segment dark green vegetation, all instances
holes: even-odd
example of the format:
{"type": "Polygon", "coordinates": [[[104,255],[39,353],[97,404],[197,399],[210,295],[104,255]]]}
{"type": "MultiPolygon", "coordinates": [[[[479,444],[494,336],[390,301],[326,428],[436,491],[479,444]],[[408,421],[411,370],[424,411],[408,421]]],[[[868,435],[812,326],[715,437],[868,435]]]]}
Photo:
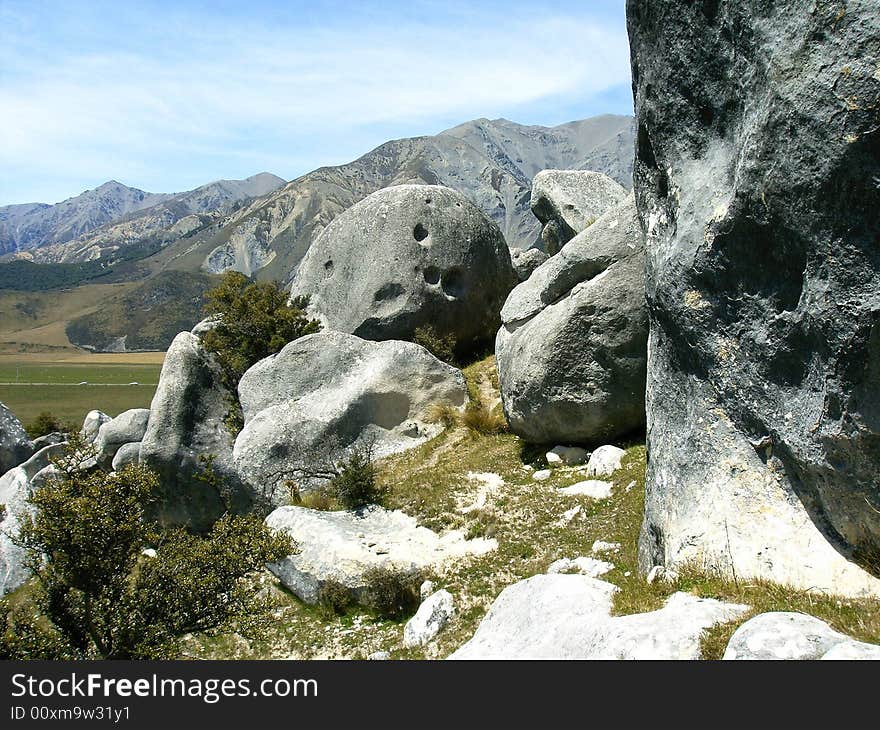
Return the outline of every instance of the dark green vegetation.
{"type": "Polygon", "coordinates": [[[26,428],[29,438],[34,439],[55,432],[70,432],[80,427],[79,424],[65,424],[53,414],[48,411],[43,411],[31,422],[27,424],[26,428]]]}
{"type": "Polygon", "coordinates": [[[429,325],[424,327],[420,327],[415,330],[412,341],[426,349],[438,359],[454,366],[457,362],[456,354],[457,344],[455,338],[451,333],[444,336],[439,335],[433,326],[429,325]]]}
{"type": "Polygon", "coordinates": [[[94,347],[99,350],[115,350],[121,342],[125,350],[164,350],[177,333],[190,329],[201,319],[204,294],[217,283],[217,277],[205,274],[168,270],[160,273],[132,291],[123,293],[111,298],[95,311],[71,320],[66,327],[66,335],[72,344],[94,347]]]}
{"type": "Polygon", "coordinates": [[[226,375],[227,385],[234,389],[244,372],[255,363],[279,351],[291,341],[320,330],[320,323],[307,317],[305,310],[308,302],[301,298],[288,303],[288,292],[277,282],[254,282],[239,272],[226,272],[216,287],[205,293],[204,314],[217,318],[217,325],[202,336],[204,347],[215,354],[226,375]]]}
{"type": "Polygon", "coordinates": [[[367,571],[363,576],[366,584],[362,601],[365,607],[381,619],[390,620],[400,620],[414,613],[419,604],[419,588],[423,577],[418,573],[401,573],[378,567],[367,571]]]}
{"type": "Polygon", "coordinates": [[[163,529],[147,520],[145,514],[159,487],[157,476],[145,467],[129,466],[117,473],[77,470],[89,449],[75,438],[66,454],[54,462],[60,474],[34,490],[29,500],[35,515],[23,519],[21,538],[30,555],[30,566],[34,574],[27,599],[0,606],[0,658],[164,658],[178,656],[181,637],[191,634],[211,634],[232,631],[247,635],[257,628],[270,607],[249,575],[269,561],[277,560],[294,550],[288,538],[271,532],[258,517],[222,517],[204,537],[178,529],[163,529]]]}
{"type": "Polygon", "coordinates": [[[107,275],[108,271],[100,260],[81,263],[39,264],[24,260],[17,260],[6,263],[0,263],[0,289],[34,292],[65,288],[79,285],[107,275]]]}

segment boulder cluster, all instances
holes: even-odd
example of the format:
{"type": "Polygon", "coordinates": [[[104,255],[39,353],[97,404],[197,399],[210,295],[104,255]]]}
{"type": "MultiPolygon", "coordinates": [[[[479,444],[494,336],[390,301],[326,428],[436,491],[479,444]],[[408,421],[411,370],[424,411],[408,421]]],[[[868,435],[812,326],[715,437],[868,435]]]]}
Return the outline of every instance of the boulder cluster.
{"type": "MultiPolygon", "coordinates": [[[[87,416],[82,431],[105,469],[143,462],[160,473],[164,491],[156,517],[202,531],[225,512],[266,507],[268,524],[293,536],[300,551],[268,567],[290,591],[309,604],[335,586],[361,598],[369,591],[369,572],[383,567],[408,576],[496,548],[492,538],[469,539],[460,529],[438,534],[403,512],[374,507],[325,513],[288,502],[291,482],[305,492],[330,478],[314,464],[336,464],[361,448],[377,459],[421,445],[441,432],[435,410],[466,415],[471,397],[463,373],[418,344],[429,330],[463,359],[494,343],[501,407],[510,431],[545,454],[546,468],[525,467],[530,485],[549,490],[555,469],[575,470],[580,481],[555,487],[563,497],[614,500],[613,474],[623,468],[624,451],[611,443],[647,433],[648,467],[638,566],[647,583],[671,581],[693,566],[736,580],[755,579],[846,597],[880,596],[880,135],[878,131],[880,16],[868,0],[800,12],[797,2],[690,3],[679,0],[628,2],[637,121],[636,162],[632,194],[600,172],[547,170],[535,176],[530,206],[544,228],[536,248],[510,251],[497,225],[461,194],[437,185],[402,185],[379,190],[335,218],[309,248],[290,284],[291,297],[308,297],[308,310],[324,327],[250,367],[233,391],[199,337],[210,321],[177,336],[168,351],[151,408],[87,416]],[[238,408],[244,424],[237,432],[227,421],[238,408]]],[[[474,634],[451,658],[693,659],[701,656],[701,635],[714,625],[747,618],[728,642],[724,659],[880,658],[880,647],[852,640],[816,618],[782,611],[751,616],[752,608],[673,591],[657,610],[622,616],[612,610],[617,587],[607,580],[621,545],[597,539],[589,555],[556,556],[545,572],[503,589],[474,634]]],[[[21,550],[12,538],[29,491],[50,473],[58,438],[32,442],[13,415],[0,403],[0,502],[7,505],[0,533],[0,596],[27,579],[21,550]]],[[[421,606],[404,629],[405,647],[425,647],[456,614],[454,596],[425,582],[421,606]]],[[[478,511],[503,481],[498,474],[468,474],[482,489],[461,514],[478,511]]],[[[581,506],[559,517],[558,530],[569,529],[581,506]]]]}

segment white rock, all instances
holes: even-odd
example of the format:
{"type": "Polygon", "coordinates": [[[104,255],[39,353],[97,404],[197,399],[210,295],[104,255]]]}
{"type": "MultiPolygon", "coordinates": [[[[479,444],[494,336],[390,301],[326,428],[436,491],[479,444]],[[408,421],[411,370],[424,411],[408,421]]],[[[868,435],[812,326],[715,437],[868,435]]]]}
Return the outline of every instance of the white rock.
{"type": "Polygon", "coordinates": [[[562,457],[558,454],[552,451],[546,453],[545,457],[547,462],[549,466],[553,467],[557,467],[563,465],[563,461],[562,457]]]}
{"type": "Polygon", "coordinates": [[[118,450],[125,444],[141,441],[146,433],[150,416],[150,409],[144,408],[138,408],[125,411],[114,418],[101,424],[94,443],[97,451],[99,463],[109,466],[118,450]]]}
{"type": "Polygon", "coordinates": [[[586,496],[595,499],[604,499],[610,497],[612,492],[613,484],[609,482],[597,480],[588,480],[557,490],[562,494],[568,496],[586,496]]]}
{"type": "Polygon", "coordinates": [[[609,583],[584,576],[555,574],[535,576],[506,588],[494,602],[472,639],[448,658],[455,659],[700,659],[700,637],[703,631],[718,623],[734,619],[748,610],[746,606],[728,604],[683,593],[673,594],[661,609],[652,612],[625,616],[611,616],[612,598],[618,589],[609,583]]]}
{"type": "Polygon", "coordinates": [[[577,506],[565,511],[560,518],[556,523],[557,526],[565,526],[569,524],[576,516],[580,514],[582,510],[582,506],[577,506]]]}
{"type": "Polygon", "coordinates": [[[421,584],[420,589],[420,599],[423,601],[427,599],[434,591],[434,585],[432,581],[426,580],[421,584]]]}
{"type": "Polygon", "coordinates": [[[656,582],[662,582],[673,583],[678,580],[679,574],[677,571],[658,565],[656,565],[651,568],[646,577],[646,581],[648,584],[652,584],[656,582]]]}
{"type": "Polygon", "coordinates": [[[368,656],[368,660],[375,661],[385,661],[390,659],[390,653],[387,651],[377,651],[372,653],[368,656]]]}
{"type": "Polygon", "coordinates": [[[141,446],[141,442],[126,443],[119,447],[112,461],[112,469],[117,472],[128,465],[135,465],[139,463],[139,459],[141,446]]]}
{"type": "Polygon", "coordinates": [[[585,449],[578,447],[557,446],[545,455],[549,464],[553,458],[555,463],[563,463],[570,466],[582,464],[587,461],[589,454],[585,449]]]}
{"type": "Polygon", "coordinates": [[[618,552],[621,546],[620,543],[614,542],[608,542],[600,540],[595,540],[591,548],[591,552],[595,553],[618,552]]]}
{"type": "Polygon", "coordinates": [[[149,558],[153,558],[157,557],[157,551],[152,548],[147,548],[142,551],[142,555],[149,558]]]}
{"type": "Polygon", "coordinates": [[[268,527],[285,531],[298,544],[298,552],[268,566],[286,587],[307,603],[315,603],[318,598],[318,590],[325,581],[332,579],[346,586],[359,598],[365,589],[364,573],[371,568],[378,567],[405,573],[436,567],[467,555],[480,555],[495,549],[498,543],[493,539],[466,540],[463,531],[454,531],[441,535],[419,525],[415,519],[399,511],[391,511],[375,506],[359,512],[327,512],[287,506],[275,510],[265,519],[268,527]],[[360,539],[359,532],[367,536],[360,539]]]}
{"type": "Polygon", "coordinates": [[[880,646],[857,641],[833,629],[826,623],[809,615],[792,612],[769,612],[755,616],[738,628],[731,638],[723,656],[724,660],[783,660],[836,659],[880,659],[880,646]]]}
{"type": "Polygon", "coordinates": [[[549,567],[547,572],[551,574],[560,573],[575,573],[593,578],[597,578],[614,569],[614,564],[589,557],[578,557],[573,559],[565,558],[553,562],[549,567]]]}
{"type": "Polygon", "coordinates": [[[98,435],[100,427],[111,420],[110,416],[103,412],[98,410],[92,410],[86,416],[84,420],[81,432],[82,437],[89,443],[94,443],[98,435]]]}
{"type": "Polygon", "coordinates": [[[454,603],[452,595],[447,590],[439,590],[423,601],[417,612],[406,624],[404,630],[404,645],[409,648],[423,646],[431,641],[443,628],[454,614],[454,603]]]}
{"type": "Polygon", "coordinates": [[[625,455],[625,451],[615,446],[609,445],[604,445],[595,450],[591,455],[586,468],[586,472],[588,476],[605,476],[613,473],[620,468],[622,459],[625,455]]]}
{"type": "Polygon", "coordinates": [[[533,473],[533,479],[537,481],[544,481],[548,479],[552,476],[551,470],[547,469],[538,470],[533,473]]]}

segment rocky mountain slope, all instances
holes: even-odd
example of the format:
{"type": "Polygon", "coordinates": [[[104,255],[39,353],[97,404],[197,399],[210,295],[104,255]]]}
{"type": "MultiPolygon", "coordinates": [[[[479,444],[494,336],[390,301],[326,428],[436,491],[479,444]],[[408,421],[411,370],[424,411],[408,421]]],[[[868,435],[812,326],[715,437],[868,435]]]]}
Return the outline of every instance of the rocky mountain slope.
{"type": "Polygon", "coordinates": [[[529,210],[532,177],[540,170],[550,168],[580,168],[602,170],[630,188],[634,132],[631,117],[606,115],[554,127],[524,126],[503,119],[471,121],[434,136],[390,141],[349,164],[318,169],[296,180],[236,215],[213,235],[203,237],[204,244],[213,244],[201,263],[204,270],[216,273],[233,269],[288,281],[313,240],[337,215],[376,190],[393,185],[418,183],[447,186],[465,195],[498,224],[511,248],[529,248],[539,241],[540,226],[529,210]]]}
{"type": "Polygon", "coordinates": [[[54,205],[40,203],[5,206],[0,209],[0,254],[30,250],[49,245],[66,242],[126,215],[155,205],[170,197],[162,194],[155,194],[128,187],[116,181],[108,181],[100,186],[54,205]]]}
{"type": "MultiPolygon", "coordinates": [[[[27,258],[40,262],[82,261],[90,260],[148,234],[172,227],[187,216],[214,213],[238,201],[266,195],[285,183],[282,179],[269,173],[261,173],[242,180],[219,180],[182,193],[172,194],[150,193],[112,181],[55,205],[31,204],[0,207],[0,253],[24,253],[27,258]]],[[[178,230],[193,230],[194,220],[178,226],[178,230]]]]}

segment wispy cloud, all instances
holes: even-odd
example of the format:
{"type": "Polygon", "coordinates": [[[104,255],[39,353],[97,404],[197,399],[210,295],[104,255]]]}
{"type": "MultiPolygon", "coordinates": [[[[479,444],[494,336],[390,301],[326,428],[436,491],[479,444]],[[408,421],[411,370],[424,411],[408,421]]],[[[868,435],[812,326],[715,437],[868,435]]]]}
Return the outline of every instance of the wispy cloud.
{"type": "Polygon", "coordinates": [[[58,199],[112,177],[156,191],[191,187],[214,177],[247,175],[265,168],[290,178],[317,166],[342,162],[394,135],[431,133],[474,116],[503,116],[536,123],[556,123],[588,113],[629,111],[626,94],[613,94],[629,84],[628,52],[620,2],[580,3],[481,4],[480,11],[452,3],[381,3],[381,8],[345,3],[303,4],[259,2],[245,4],[145,3],[120,12],[119,5],[0,2],[0,156],[0,203],[58,199]],[[614,108],[595,108],[610,91],[614,108]]]}

